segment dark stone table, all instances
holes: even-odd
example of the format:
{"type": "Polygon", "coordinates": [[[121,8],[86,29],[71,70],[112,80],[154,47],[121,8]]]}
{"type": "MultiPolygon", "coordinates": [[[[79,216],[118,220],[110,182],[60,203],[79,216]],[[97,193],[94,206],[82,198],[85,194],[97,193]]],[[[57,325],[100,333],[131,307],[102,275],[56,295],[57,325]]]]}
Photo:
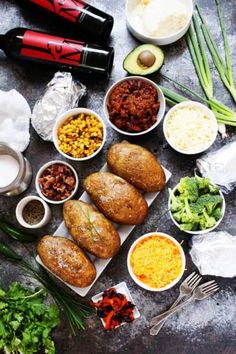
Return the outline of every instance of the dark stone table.
{"type": "MultiPolygon", "coordinates": [[[[100,321],[94,314],[87,321],[87,328],[74,338],[64,320],[54,335],[58,354],[126,353],[179,354],[236,354],[236,279],[217,279],[222,290],[212,298],[200,303],[195,303],[168,321],[158,336],[153,338],[149,334],[149,320],[155,315],[168,308],[178,295],[178,287],[161,293],[152,293],[139,288],[129,276],[126,264],[127,253],[134,240],[143,234],[157,229],[170,234],[182,241],[187,258],[187,275],[194,269],[188,254],[190,237],[177,229],[172,223],[167,213],[161,218],[167,207],[168,192],[166,187],[151,206],[149,215],[144,225],[136,227],[119,252],[90,291],[88,298],[93,295],[122,281],[126,282],[141,313],[140,319],[109,333],[104,331],[100,321]]],[[[124,6],[125,1],[108,0],[94,1],[92,3],[114,15],[115,23],[110,45],[115,46],[115,59],[113,71],[110,80],[100,80],[84,77],[80,79],[88,88],[88,95],[81,105],[91,108],[103,115],[102,104],[105,92],[112,83],[126,75],[121,66],[124,56],[138,43],[129,33],[125,25],[124,6]]],[[[11,61],[0,54],[0,89],[7,90],[14,88],[24,95],[32,107],[43,91],[47,83],[56,71],[45,66],[24,64],[11,61]]],[[[13,0],[1,0],[0,5],[0,32],[4,33],[13,27],[22,26],[49,31],[66,36],[77,36],[74,32],[51,17],[35,9],[28,9],[13,0]]],[[[192,175],[195,164],[195,158],[178,155],[167,144],[164,139],[161,125],[153,133],[134,141],[152,150],[158,157],[164,166],[173,173],[169,186],[173,187],[182,176],[192,175]]],[[[163,72],[176,79],[193,87],[200,92],[201,91],[184,39],[164,49],[166,56],[163,72]]],[[[42,164],[53,159],[62,159],[51,143],[47,143],[40,139],[33,129],[31,129],[31,142],[25,154],[32,164],[34,175],[42,164]]],[[[81,182],[90,172],[99,170],[104,163],[106,150],[113,143],[123,139],[109,128],[107,140],[104,151],[90,162],[73,164],[78,172],[81,182]]],[[[231,47],[234,54],[233,61],[236,69],[236,30],[235,25],[236,11],[235,0],[222,0],[231,47]]],[[[219,229],[236,234],[235,216],[236,208],[236,190],[226,197],[226,215],[219,229]]],[[[0,213],[16,224],[15,215],[16,204],[24,195],[36,194],[33,182],[28,191],[21,196],[13,198],[0,197],[0,213]]],[[[0,258],[0,279],[6,285],[15,280],[30,281],[9,263],[0,258]]],[[[201,0],[200,3],[205,10],[206,16],[221,48],[222,43],[213,0],[201,0]]],[[[223,87],[211,62],[214,79],[216,96],[229,105],[233,105],[229,96],[223,87]]],[[[38,234],[54,233],[62,218],[61,207],[53,207],[53,218],[49,226],[38,234]]],[[[226,142],[218,138],[212,149],[216,149],[233,138],[234,131],[230,130],[226,142]]],[[[26,251],[19,243],[10,241],[5,235],[1,234],[1,238],[22,252],[26,251]]],[[[158,74],[154,74],[153,80],[159,82],[158,74]]],[[[82,182],[78,194],[82,194],[82,182]]]]}

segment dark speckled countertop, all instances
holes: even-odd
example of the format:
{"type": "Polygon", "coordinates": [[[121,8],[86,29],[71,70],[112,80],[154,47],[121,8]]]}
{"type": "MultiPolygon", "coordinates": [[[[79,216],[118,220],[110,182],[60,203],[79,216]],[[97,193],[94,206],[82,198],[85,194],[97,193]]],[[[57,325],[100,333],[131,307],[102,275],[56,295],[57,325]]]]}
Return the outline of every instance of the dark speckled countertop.
{"type": "MultiPolygon", "coordinates": [[[[123,246],[118,254],[111,262],[89,293],[88,299],[95,294],[122,281],[126,282],[141,313],[141,318],[112,332],[105,332],[99,319],[93,314],[87,321],[87,328],[74,338],[64,320],[54,335],[58,354],[98,354],[102,353],[159,354],[236,354],[236,279],[217,278],[222,290],[218,294],[203,302],[193,304],[169,320],[158,336],[153,338],[149,334],[149,320],[155,315],[166,309],[175,299],[178,293],[178,286],[161,293],[152,293],[139,288],[129,276],[126,264],[127,253],[134,240],[143,234],[157,229],[170,234],[182,241],[187,258],[186,276],[194,269],[188,253],[190,237],[176,229],[167,214],[160,218],[167,208],[168,193],[166,188],[156,199],[150,209],[149,215],[144,225],[136,227],[123,246]]],[[[123,57],[138,43],[129,33],[125,23],[124,8],[125,0],[94,0],[90,2],[113,15],[116,20],[110,44],[115,46],[115,58],[113,71],[109,80],[101,80],[78,76],[88,89],[87,97],[80,105],[92,108],[103,116],[102,105],[105,92],[112,83],[126,75],[122,68],[123,57]]],[[[32,108],[35,102],[41,95],[48,81],[52,78],[55,70],[39,65],[30,65],[12,61],[0,53],[0,89],[7,90],[14,88],[24,95],[32,108]]],[[[76,34],[51,17],[37,10],[28,9],[13,0],[1,0],[0,5],[0,34],[14,27],[20,26],[44,30],[61,35],[76,36],[76,34]]],[[[178,155],[168,146],[164,139],[161,125],[155,131],[146,136],[133,140],[153,151],[165,167],[173,173],[169,186],[174,186],[182,176],[192,175],[195,164],[195,158],[178,155]]],[[[184,39],[164,49],[166,57],[162,71],[201,92],[201,91],[184,39]]],[[[25,154],[32,164],[34,175],[41,165],[52,159],[62,159],[52,144],[43,142],[31,127],[31,142],[25,154]]],[[[109,128],[107,141],[102,153],[91,161],[73,164],[78,172],[81,181],[91,172],[99,170],[104,163],[107,148],[116,141],[121,141],[123,138],[109,128]]],[[[234,67],[236,72],[236,0],[222,0],[233,57],[234,67]]],[[[236,190],[226,197],[226,215],[219,228],[236,235],[235,215],[236,211],[236,190]]],[[[15,211],[16,204],[24,195],[36,194],[33,182],[28,191],[19,197],[11,198],[0,197],[0,213],[16,224],[15,211]]],[[[221,49],[222,43],[213,0],[199,0],[221,49]]],[[[0,279],[6,285],[15,280],[30,281],[10,264],[1,258],[0,263],[0,279]]],[[[233,107],[231,99],[221,83],[211,62],[215,85],[215,96],[233,107]]],[[[54,232],[62,219],[61,207],[52,207],[53,215],[52,220],[48,227],[40,231],[40,235],[54,232]]],[[[232,139],[235,133],[231,130],[227,139],[223,142],[219,136],[212,149],[213,151],[232,139]]],[[[23,253],[25,250],[19,243],[10,241],[4,234],[0,237],[23,253]]],[[[152,79],[158,82],[158,74],[153,74],[152,79]]],[[[82,194],[82,182],[78,194],[82,194]]]]}

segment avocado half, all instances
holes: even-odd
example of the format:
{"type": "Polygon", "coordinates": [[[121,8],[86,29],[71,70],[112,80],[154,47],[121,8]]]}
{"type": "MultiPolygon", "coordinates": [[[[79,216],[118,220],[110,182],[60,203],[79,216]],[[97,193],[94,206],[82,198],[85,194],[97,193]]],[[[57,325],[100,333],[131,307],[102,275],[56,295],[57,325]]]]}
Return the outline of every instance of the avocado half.
{"type": "Polygon", "coordinates": [[[129,74],[140,75],[145,76],[154,73],[160,69],[164,62],[164,54],[161,48],[157,46],[150,44],[144,44],[137,47],[130,52],[126,57],[123,62],[123,67],[129,74]]]}

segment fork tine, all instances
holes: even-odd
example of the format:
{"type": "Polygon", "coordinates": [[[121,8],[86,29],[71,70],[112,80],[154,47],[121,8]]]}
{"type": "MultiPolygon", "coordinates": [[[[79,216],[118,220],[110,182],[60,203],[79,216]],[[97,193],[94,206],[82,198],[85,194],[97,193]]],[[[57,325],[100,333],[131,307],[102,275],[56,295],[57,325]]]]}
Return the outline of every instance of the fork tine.
{"type": "Polygon", "coordinates": [[[205,292],[203,293],[208,293],[208,292],[220,287],[217,286],[219,285],[214,285],[212,286],[211,286],[203,291],[205,292]]]}
{"type": "Polygon", "coordinates": [[[194,272],[190,274],[185,280],[186,283],[188,284],[189,281],[195,276],[196,272],[194,272]]]}
{"type": "Polygon", "coordinates": [[[193,287],[196,283],[197,281],[199,283],[202,278],[201,276],[197,274],[189,283],[188,285],[191,287],[193,287]]]}
{"type": "Polygon", "coordinates": [[[189,285],[191,282],[192,281],[199,275],[197,274],[196,274],[193,276],[189,279],[188,278],[187,284],[189,285]]]}
{"type": "Polygon", "coordinates": [[[210,291],[205,294],[208,296],[209,296],[214,293],[220,289],[219,287],[216,287],[210,291]]]}
{"type": "Polygon", "coordinates": [[[191,283],[191,288],[194,290],[198,285],[202,279],[202,277],[200,277],[196,280],[195,281],[192,285],[191,283]]]}
{"type": "Polygon", "coordinates": [[[202,290],[203,289],[211,284],[214,284],[212,283],[217,284],[215,280],[213,280],[208,282],[207,282],[201,285],[202,290]]]}

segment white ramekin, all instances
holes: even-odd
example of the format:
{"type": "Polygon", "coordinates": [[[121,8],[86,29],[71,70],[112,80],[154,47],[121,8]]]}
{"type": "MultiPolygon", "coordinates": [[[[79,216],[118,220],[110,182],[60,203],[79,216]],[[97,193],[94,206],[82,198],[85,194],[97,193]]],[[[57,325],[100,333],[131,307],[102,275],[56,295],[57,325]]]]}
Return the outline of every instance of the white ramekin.
{"type": "Polygon", "coordinates": [[[150,291],[157,292],[161,292],[169,289],[176,285],[182,277],[185,270],[186,260],[184,252],[181,246],[177,240],[171,236],[167,234],[160,232],[157,231],[145,234],[137,239],[132,245],[130,248],[127,259],[127,264],[129,273],[132,278],[136,283],[136,284],[145,289],[150,291]],[[134,249],[134,248],[141,240],[149,237],[154,235],[161,236],[161,237],[166,238],[170,240],[177,245],[180,251],[181,256],[182,260],[182,269],[180,274],[176,279],[166,286],[162,288],[153,288],[142,282],[137,278],[132,269],[132,267],[130,263],[131,254],[134,249]]]}
{"type": "MultiPolygon", "coordinates": [[[[222,221],[224,217],[225,213],[226,206],[225,199],[223,194],[220,189],[219,192],[219,194],[222,198],[222,217],[217,221],[216,225],[211,228],[209,228],[205,230],[193,231],[183,230],[183,232],[193,235],[204,234],[208,233],[212,231],[217,228],[222,221]]],[[[168,204],[168,208],[170,217],[174,224],[180,229],[180,225],[179,224],[174,218],[170,209],[171,205],[171,199],[169,196],[168,204]]],[[[177,184],[173,189],[174,194],[178,186],[177,184]]]]}
{"type": "Polygon", "coordinates": [[[144,43],[149,43],[159,45],[161,45],[159,46],[171,44],[175,42],[184,36],[188,29],[190,25],[193,13],[194,6],[193,5],[193,0],[181,0],[182,3],[187,7],[188,11],[188,19],[184,27],[178,31],[168,36],[162,37],[151,37],[144,34],[140,32],[136,29],[133,27],[132,22],[130,14],[131,10],[133,7],[138,1],[139,0],[127,0],[126,3],[126,7],[125,9],[127,26],[129,30],[133,35],[133,36],[139,40],[144,43]]]}
{"type": "Polygon", "coordinates": [[[52,160],[54,161],[50,161],[42,166],[39,170],[36,176],[35,181],[35,185],[37,192],[42,199],[51,204],[61,204],[70,199],[74,196],[77,191],[79,184],[79,179],[76,170],[68,163],[64,161],[58,160],[52,160]],[[44,195],[41,191],[40,184],[39,186],[38,180],[46,168],[54,164],[61,164],[66,166],[70,168],[74,174],[75,178],[76,181],[74,190],[73,191],[69,197],[63,200],[59,201],[55,201],[50,199],[45,196],[44,195]]]}
{"type": "Polygon", "coordinates": [[[218,126],[216,118],[213,112],[206,106],[201,103],[193,101],[185,101],[176,105],[169,110],[164,119],[163,124],[163,130],[165,138],[169,145],[176,151],[182,154],[189,155],[194,155],[199,154],[207,150],[212,146],[216,139],[218,131],[218,126]],[[208,145],[203,149],[200,149],[196,152],[195,150],[194,152],[190,150],[188,151],[183,151],[174,146],[169,139],[167,135],[167,123],[171,113],[172,113],[176,110],[177,110],[181,107],[189,107],[187,106],[196,107],[200,107],[200,108],[205,110],[210,117],[211,118],[214,130],[214,133],[208,145]]]}
{"type": "Polygon", "coordinates": [[[106,140],[106,127],[103,120],[98,114],[91,110],[86,108],[75,108],[70,110],[69,110],[64,113],[58,117],[55,123],[53,130],[53,139],[54,145],[58,152],[63,156],[68,159],[76,161],[85,161],[90,159],[97,155],[100,152],[104,145],[106,140]],[[88,156],[81,158],[76,158],[68,155],[61,151],[59,146],[58,143],[58,129],[69,117],[74,116],[81,114],[82,113],[84,113],[89,115],[93,115],[102,123],[103,129],[103,140],[100,147],[92,154],[88,156]]]}
{"type": "Polygon", "coordinates": [[[44,226],[50,221],[51,217],[51,211],[49,207],[46,202],[39,197],[37,196],[28,196],[24,198],[20,200],[21,201],[17,204],[16,211],[16,217],[20,225],[21,225],[26,228],[32,229],[36,229],[40,228],[44,226]],[[22,216],[23,210],[28,203],[35,200],[38,201],[43,205],[44,209],[44,216],[41,221],[37,224],[32,225],[27,223],[22,216]]]}
{"type": "Polygon", "coordinates": [[[107,92],[104,99],[103,106],[104,111],[106,119],[109,125],[115,130],[119,133],[124,135],[131,136],[138,136],[143,135],[148,133],[154,129],[159,125],[163,118],[165,113],[166,105],[166,101],[163,93],[159,86],[156,83],[149,79],[143,77],[137,76],[129,76],[119,80],[112,85],[107,92]],[[129,81],[130,80],[140,80],[148,83],[152,85],[157,91],[160,104],[159,110],[157,114],[157,121],[148,129],[141,132],[136,133],[123,131],[114,125],[110,120],[108,109],[107,107],[110,95],[116,86],[125,81],[129,81]]]}

